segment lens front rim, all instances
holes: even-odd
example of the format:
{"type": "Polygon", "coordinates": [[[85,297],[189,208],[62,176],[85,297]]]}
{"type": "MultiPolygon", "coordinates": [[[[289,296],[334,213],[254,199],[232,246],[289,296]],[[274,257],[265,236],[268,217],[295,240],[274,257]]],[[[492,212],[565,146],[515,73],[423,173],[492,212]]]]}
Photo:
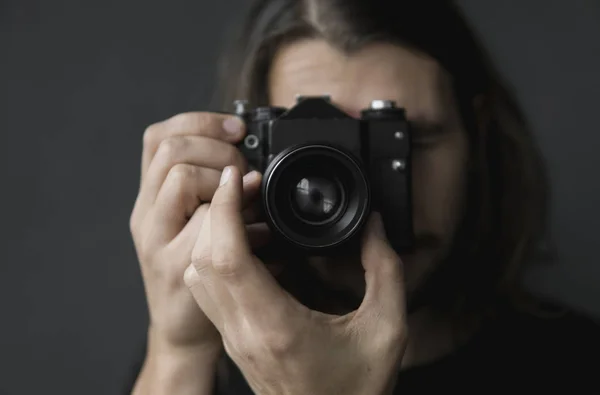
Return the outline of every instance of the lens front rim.
{"type": "Polygon", "coordinates": [[[266,221],[272,229],[290,243],[303,249],[316,250],[324,250],[337,247],[349,240],[360,230],[366,221],[371,207],[371,191],[366,172],[361,164],[353,155],[342,148],[327,144],[316,144],[291,146],[272,159],[264,174],[262,191],[264,211],[266,215],[266,221]],[[336,166],[339,174],[345,181],[345,187],[350,191],[345,191],[348,197],[346,212],[331,226],[320,227],[303,226],[293,220],[287,213],[292,209],[284,206],[289,202],[282,197],[287,184],[295,178],[288,174],[296,168],[303,168],[298,164],[309,158],[313,161],[322,161],[332,166],[336,166]]]}

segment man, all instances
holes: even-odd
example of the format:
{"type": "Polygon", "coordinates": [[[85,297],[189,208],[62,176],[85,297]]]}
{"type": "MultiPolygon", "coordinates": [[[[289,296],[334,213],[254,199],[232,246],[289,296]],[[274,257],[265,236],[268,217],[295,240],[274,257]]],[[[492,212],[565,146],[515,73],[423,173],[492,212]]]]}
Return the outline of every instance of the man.
{"type": "Polygon", "coordinates": [[[519,113],[457,11],[450,3],[439,1],[317,1],[265,0],[256,2],[243,29],[238,47],[227,59],[223,92],[228,100],[247,97],[252,104],[292,107],[296,97],[329,94],[335,105],[354,117],[374,99],[387,99],[404,108],[413,127],[413,224],[418,242],[414,254],[399,256],[389,245],[379,217],[374,214],[362,240],[361,253],[351,259],[291,256],[260,260],[253,252],[259,247],[273,248],[267,228],[254,222],[253,205],[258,196],[261,174],[248,171],[246,160],[234,146],[246,135],[245,126],[238,117],[212,113],[184,113],[152,126],[145,132],[141,187],[130,222],[143,273],[150,313],[147,354],[133,393],[258,394],[384,394],[447,389],[474,391],[514,388],[521,383],[544,386],[593,384],[590,365],[579,360],[598,357],[598,327],[569,313],[551,321],[525,312],[533,300],[519,286],[519,272],[535,256],[535,248],[544,235],[547,191],[543,167],[533,139],[519,113]]]}

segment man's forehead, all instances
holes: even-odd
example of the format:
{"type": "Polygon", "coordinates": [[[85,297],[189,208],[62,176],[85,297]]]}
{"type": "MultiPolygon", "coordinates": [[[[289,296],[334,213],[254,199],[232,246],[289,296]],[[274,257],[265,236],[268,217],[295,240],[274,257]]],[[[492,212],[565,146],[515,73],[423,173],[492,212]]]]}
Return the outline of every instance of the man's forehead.
{"type": "Polygon", "coordinates": [[[446,80],[446,75],[435,61],[412,51],[388,44],[366,48],[351,55],[343,54],[326,43],[316,40],[311,40],[291,44],[282,48],[274,60],[269,78],[269,93],[272,104],[287,107],[294,106],[296,95],[329,95],[334,103],[353,116],[357,116],[361,110],[369,106],[372,100],[381,99],[394,100],[400,106],[406,108],[410,117],[425,118],[436,118],[444,106],[445,90],[449,85],[446,80]]]}

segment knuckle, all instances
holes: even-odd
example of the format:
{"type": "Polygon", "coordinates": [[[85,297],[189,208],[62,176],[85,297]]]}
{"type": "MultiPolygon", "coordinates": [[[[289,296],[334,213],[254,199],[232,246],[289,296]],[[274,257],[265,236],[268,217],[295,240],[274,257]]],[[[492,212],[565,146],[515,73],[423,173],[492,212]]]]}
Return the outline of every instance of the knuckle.
{"type": "Polygon", "coordinates": [[[146,232],[144,232],[145,227],[140,218],[133,214],[130,218],[130,225],[131,233],[136,253],[139,260],[141,264],[144,264],[150,260],[153,251],[152,248],[152,244],[146,241],[148,237],[147,236],[146,232]]]}
{"type": "Polygon", "coordinates": [[[137,233],[138,226],[137,225],[137,216],[135,210],[131,213],[131,214],[129,218],[129,226],[130,232],[135,238],[135,236],[137,233]]]}
{"type": "Polygon", "coordinates": [[[186,148],[187,142],[184,137],[171,137],[161,141],[158,148],[157,155],[161,157],[164,160],[171,162],[175,161],[181,151],[186,148]]]}
{"type": "Polygon", "coordinates": [[[254,361],[265,356],[275,360],[280,360],[290,356],[293,353],[297,343],[294,337],[285,333],[279,332],[272,330],[265,331],[255,334],[259,331],[252,330],[244,331],[247,333],[251,333],[251,335],[243,336],[239,336],[239,330],[233,335],[236,340],[234,346],[237,353],[243,358],[248,361],[254,361]]]}
{"type": "Polygon", "coordinates": [[[178,163],[180,164],[176,164],[170,169],[169,174],[170,177],[174,178],[175,181],[178,181],[183,183],[187,182],[191,178],[197,177],[198,171],[197,167],[192,165],[178,163]]]}
{"type": "Polygon", "coordinates": [[[192,113],[188,113],[184,112],[185,113],[180,113],[173,116],[168,120],[168,124],[170,129],[177,130],[183,130],[188,129],[190,124],[192,123],[191,120],[193,117],[192,113]]]}
{"type": "Polygon", "coordinates": [[[140,207],[139,195],[135,202],[132,210],[129,217],[129,228],[132,235],[135,239],[137,235],[140,230],[140,223],[142,219],[142,210],[140,207]]]}
{"type": "Polygon", "coordinates": [[[196,166],[185,164],[175,164],[169,171],[168,176],[170,180],[169,185],[173,194],[180,200],[190,195],[192,189],[199,170],[196,166]]]}
{"type": "Polygon", "coordinates": [[[151,149],[159,145],[160,140],[159,133],[159,127],[160,123],[156,123],[147,127],[144,132],[143,137],[143,144],[146,149],[151,149]]]}
{"type": "Polygon", "coordinates": [[[236,274],[240,271],[242,264],[241,266],[240,260],[237,256],[234,251],[229,249],[223,248],[213,251],[212,258],[212,265],[215,271],[218,275],[225,276],[231,276],[236,274]]]}
{"type": "Polygon", "coordinates": [[[149,271],[154,276],[162,275],[162,272],[160,271],[161,265],[156,263],[160,261],[160,251],[156,249],[155,243],[151,243],[148,237],[145,237],[145,235],[140,235],[137,239],[136,248],[136,252],[140,263],[142,267],[145,271],[149,271]]]}
{"type": "MultiPolygon", "coordinates": [[[[209,253],[208,255],[204,250],[199,251],[193,250],[191,258],[191,266],[194,270],[196,276],[200,275],[212,265],[212,260],[209,253]]],[[[190,273],[187,274],[190,275],[190,273]]]]}
{"type": "Polygon", "coordinates": [[[270,329],[272,330],[265,331],[260,335],[257,343],[261,345],[261,349],[276,357],[283,357],[292,354],[299,342],[298,337],[293,332],[274,330],[276,329],[270,329]]]}
{"type": "Polygon", "coordinates": [[[186,269],[184,272],[183,276],[183,280],[187,287],[191,288],[198,284],[199,280],[199,277],[195,267],[192,263],[186,269]]]}

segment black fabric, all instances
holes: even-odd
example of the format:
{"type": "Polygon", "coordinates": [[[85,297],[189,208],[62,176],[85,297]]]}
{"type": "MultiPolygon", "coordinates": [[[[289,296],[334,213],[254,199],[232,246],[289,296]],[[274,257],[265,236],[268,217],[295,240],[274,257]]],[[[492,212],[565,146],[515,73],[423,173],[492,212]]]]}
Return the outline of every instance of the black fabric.
{"type": "MultiPolygon", "coordinates": [[[[394,394],[434,393],[432,391],[459,391],[463,393],[486,393],[490,391],[518,391],[522,389],[539,391],[567,389],[569,394],[600,394],[600,323],[573,312],[553,318],[541,318],[523,314],[511,313],[485,323],[479,332],[469,342],[454,353],[431,364],[401,371],[394,394]]],[[[227,377],[220,377],[217,381],[214,395],[249,395],[253,394],[234,363],[228,357],[225,363],[227,377]]],[[[138,363],[127,387],[129,393],[140,366],[138,363]]]]}

